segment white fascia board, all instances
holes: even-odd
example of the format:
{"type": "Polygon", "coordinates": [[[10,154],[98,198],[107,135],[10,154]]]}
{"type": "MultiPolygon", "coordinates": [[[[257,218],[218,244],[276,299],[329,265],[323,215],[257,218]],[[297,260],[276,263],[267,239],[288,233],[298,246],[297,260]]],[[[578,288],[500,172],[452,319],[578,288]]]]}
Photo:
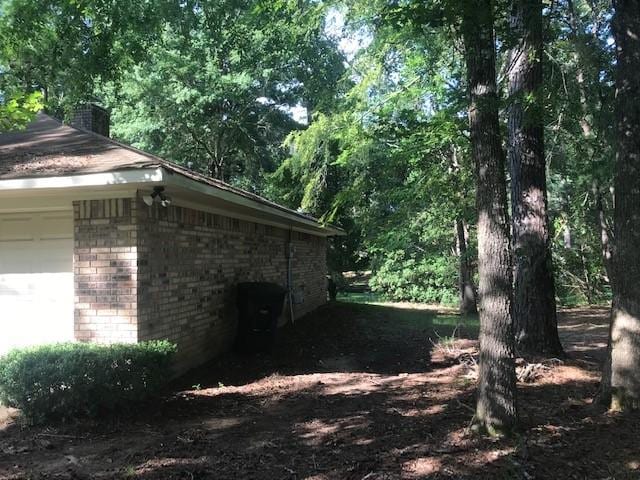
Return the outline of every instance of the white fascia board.
{"type": "Polygon", "coordinates": [[[330,227],[326,227],[314,221],[268,205],[229,191],[205,184],[192,179],[175,172],[166,171],[164,185],[171,185],[202,193],[221,200],[281,218],[283,226],[300,226],[311,227],[314,234],[324,236],[344,235],[344,232],[330,227]]]}
{"type": "Polygon", "coordinates": [[[214,187],[161,167],[136,169],[90,174],[62,176],[24,178],[0,180],[0,194],[28,190],[37,191],[64,189],[93,189],[97,187],[154,184],[170,185],[196,192],[275,217],[279,217],[282,226],[292,226],[306,227],[305,231],[324,236],[344,235],[343,231],[322,225],[314,221],[226,190],[214,187]]]}
{"type": "Polygon", "coordinates": [[[100,187],[108,185],[119,185],[149,183],[161,183],[165,178],[165,171],[161,168],[154,168],[150,169],[128,170],[90,174],[63,176],[20,178],[14,179],[0,180],[0,192],[6,192],[29,189],[50,189],[67,188],[100,187]]]}

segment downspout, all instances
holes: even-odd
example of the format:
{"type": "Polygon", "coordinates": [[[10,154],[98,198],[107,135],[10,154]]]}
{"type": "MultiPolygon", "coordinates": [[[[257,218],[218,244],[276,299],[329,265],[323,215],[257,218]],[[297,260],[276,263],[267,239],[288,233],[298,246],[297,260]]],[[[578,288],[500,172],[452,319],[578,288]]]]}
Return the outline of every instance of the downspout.
{"type": "Polygon", "coordinates": [[[292,232],[292,227],[290,227],[288,239],[287,250],[287,281],[288,299],[290,314],[290,319],[292,324],[296,323],[295,322],[293,303],[293,284],[292,265],[293,255],[292,232]]]}

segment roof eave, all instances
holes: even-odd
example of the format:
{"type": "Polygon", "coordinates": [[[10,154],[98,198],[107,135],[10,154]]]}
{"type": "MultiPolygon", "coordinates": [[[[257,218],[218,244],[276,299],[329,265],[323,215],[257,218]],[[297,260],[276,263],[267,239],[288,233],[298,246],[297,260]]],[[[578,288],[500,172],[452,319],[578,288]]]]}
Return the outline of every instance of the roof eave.
{"type": "Polygon", "coordinates": [[[183,188],[253,210],[262,212],[279,218],[283,226],[298,226],[321,236],[338,236],[345,235],[344,231],[336,227],[325,225],[283,207],[275,207],[266,202],[261,202],[249,197],[241,195],[230,190],[225,190],[199,181],[182,174],[178,171],[159,166],[159,167],[117,170],[109,172],[61,176],[45,176],[4,179],[0,180],[0,193],[8,194],[22,190],[35,190],[76,189],[112,186],[138,186],[146,184],[161,184],[183,188]]]}
{"type": "Polygon", "coordinates": [[[284,220],[284,225],[298,225],[313,229],[316,234],[324,236],[343,236],[347,234],[342,229],[329,225],[324,225],[317,221],[299,214],[283,207],[276,207],[233,192],[212,186],[183,175],[178,171],[170,170],[161,166],[165,173],[164,184],[185,188],[238,205],[279,217],[284,220]]]}
{"type": "Polygon", "coordinates": [[[164,169],[159,167],[149,168],[127,169],[95,173],[87,173],[75,175],[34,176],[26,177],[8,178],[0,179],[0,192],[8,192],[31,189],[38,190],[68,188],[97,187],[101,186],[134,184],[147,183],[159,183],[163,181],[165,176],[164,169]]]}

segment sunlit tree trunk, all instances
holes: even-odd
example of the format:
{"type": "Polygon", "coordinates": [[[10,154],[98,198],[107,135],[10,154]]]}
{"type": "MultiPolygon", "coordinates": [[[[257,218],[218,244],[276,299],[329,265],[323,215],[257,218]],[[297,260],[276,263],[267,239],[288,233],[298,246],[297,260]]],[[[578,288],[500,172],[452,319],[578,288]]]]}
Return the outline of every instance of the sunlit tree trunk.
{"type": "Polygon", "coordinates": [[[617,148],[615,173],[614,240],[612,263],[614,272],[612,314],[609,340],[608,357],[603,370],[601,397],[615,410],[626,410],[640,407],[640,0],[616,0],[613,27],[616,44],[616,126],[617,148]]]}
{"type": "Polygon", "coordinates": [[[472,153],[475,164],[477,185],[476,202],[478,213],[478,244],[480,341],[479,371],[475,425],[477,430],[495,434],[511,430],[517,422],[516,382],[514,359],[514,341],[511,314],[512,288],[512,273],[510,252],[504,153],[502,149],[498,117],[498,99],[495,72],[495,55],[493,29],[493,3],[489,0],[465,0],[461,5],[463,20],[462,27],[470,102],[469,113],[472,153]]]}
{"type": "Polygon", "coordinates": [[[456,247],[459,263],[459,279],[460,313],[464,315],[477,313],[475,287],[473,283],[471,263],[468,256],[467,239],[465,225],[463,219],[457,219],[455,223],[456,247]]]}
{"type": "Polygon", "coordinates": [[[547,192],[543,132],[542,65],[542,0],[514,0],[510,24],[514,45],[509,54],[509,112],[508,127],[509,133],[508,150],[511,172],[511,188],[514,266],[514,292],[513,315],[516,346],[520,352],[532,354],[560,354],[562,350],[557,329],[555,291],[549,234],[549,222],[547,212],[547,192]]]}

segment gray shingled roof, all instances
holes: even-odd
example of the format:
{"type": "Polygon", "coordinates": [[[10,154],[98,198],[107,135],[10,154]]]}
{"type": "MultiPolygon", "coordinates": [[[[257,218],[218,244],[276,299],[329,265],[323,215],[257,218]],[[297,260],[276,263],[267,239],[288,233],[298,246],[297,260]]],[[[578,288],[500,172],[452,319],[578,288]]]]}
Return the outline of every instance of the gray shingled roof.
{"type": "Polygon", "coordinates": [[[25,130],[0,134],[0,180],[20,178],[57,176],[107,172],[117,170],[160,166],[161,160],[153,156],[120,144],[105,137],[65,125],[41,112],[25,130]]]}
{"type": "Polygon", "coordinates": [[[161,167],[201,183],[248,198],[259,203],[317,222],[315,218],[284,207],[259,196],[231,186],[223,182],[189,170],[176,164],[94,133],[65,125],[45,114],[39,113],[34,121],[25,130],[0,134],[0,181],[9,179],[77,175],[137,169],[161,167]]]}

